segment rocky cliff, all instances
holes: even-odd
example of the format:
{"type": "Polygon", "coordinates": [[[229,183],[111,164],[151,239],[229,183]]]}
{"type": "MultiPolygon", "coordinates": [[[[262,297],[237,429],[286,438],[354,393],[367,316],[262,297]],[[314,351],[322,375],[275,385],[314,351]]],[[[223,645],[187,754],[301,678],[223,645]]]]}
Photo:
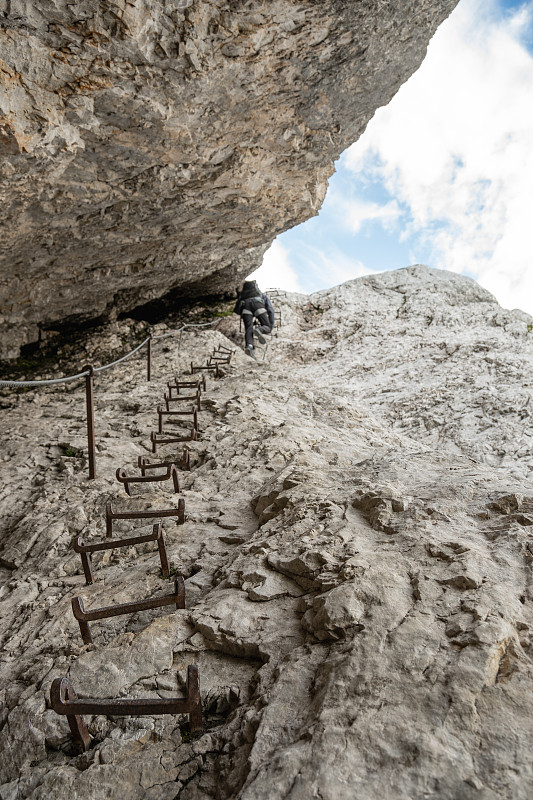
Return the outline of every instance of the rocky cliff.
{"type": "Polygon", "coordinates": [[[167,587],[150,544],[94,557],[96,582],[86,587],[70,537],[81,533],[87,542],[103,538],[105,501],[123,509],[177,506],[165,483],[150,489],[135,487],[129,500],[113,476],[118,465],[132,472],[138,456],[147,454],[166,380],[209,352],[216,343],[240,342],[237,320],[223,319],[219,331],[185,335],[180,352],[171,337],[158,346],[152,384],[143,381],[142,366],[129,362],[96,378],[98,480],[87,481],[82,387],[2,395],[2,423],[9,437],[2,453],[2,531],[0,558],[1,689],[2,693],[0,791],[1,800],[122,800],[323,798],[525,800],[533,793],[531,716],[533,712],[533,535],[531,367],[533,318],[502,310],[486,290],[454,274],[415,267],[357,280],[309,297],[290,295],[275,299],[284,321],[261,363],[252,362],[239,350],[222,378],[209,380],[201,414],[201,441],[190,445],[192,470],[181,475],[187,517],[183,526],[163,521],[171,562],[186,577],[187,609],[150,612],[93,623],[94,645],[83,646],[70,607],[71,596],[80,594],[89,608],[156,595],[167,587]],[[94,746],[84,755],[72,755],[68,725],[48,707],[52,679],[67,674],[81,697],[166,697],[180,693],[187,663],[199,664],[206,729],[198,738],[184,737],[174,717],[87,717],[94,746]]]}
{"type": "Polygon", "coordinates": [[[0,358],[15,358],[21,344],[38,340],[40,330],[133,308],[178,287],[183,296],[224,292],[260,264],[265,249],[278,233],[318,213],[335,158],[360,135],[377,107],[386,103],[423,60],[428,40],[458,0],[404,0],[400,2],[329,0],[285,0],[237,2],[226,0],[92,0],[60,1],[0,0],[0,227],[0,358]]]}

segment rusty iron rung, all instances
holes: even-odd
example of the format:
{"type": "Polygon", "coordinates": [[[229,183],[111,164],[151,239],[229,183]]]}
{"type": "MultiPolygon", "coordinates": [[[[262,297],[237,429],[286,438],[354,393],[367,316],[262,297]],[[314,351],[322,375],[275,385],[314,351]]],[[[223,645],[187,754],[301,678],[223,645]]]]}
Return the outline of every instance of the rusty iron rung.
{"type": "Polygon", "coordinates": [[[196,406],[191,406],[190,408],[182,410],[165,410],[161,405],[157,405],[157,412],[161,417],[161,415],[170,416],[181,416],[194,415],[198,410],[196,406]]]}
{"type": "Polygon", "coordinates": [[[191,361],[191,374],[204,370],[209,371],[215,371],[215,378],[220,376],[218,369],[218,364],[212,365],[207,364],[205,365],[195,365],[191,361]]]}
{"type": "Polygon", "coordinates": [[[193,732],[202,729],[202,713],[198,665],[188,665],[187,676],[186,696],[182,698],[122,699],[105,700],[99,699],[78,699],[76,693],[66,677],[56,678],[52,683],[50,694],[51,707],[57,714],[67,716],[71,732],[76,745],[83,751],[89,750],[91,743],[90,736],[81,714],[125,716],[173,714],[189,714],[190,731],[193,732]]]}
{"type": "MultiPolygon", "coordinates": [[[[179,398],[183,396],[181,392],[179,387],[172,383],[168,382],[167,387],[169,391],[169,399],[173,400],[179,398]],[[175,391],[175,395],[173,394],[175,391]]],[[[202,394],[201,382],[195,383],[190,386],[182,387],[181,388],[196,390],[194,397],[199,393],[202,394]]]]}
{"type": "Polygon", "coordinates": [[[176,378],[175,377],[174,382],[172,385],[178,388],[197,388],[202,387],[203,391],[207,389],[204,385],[205,381],[205,376],[201,376],[196,379],[190,380],[185,380],[181,381],[176,378]]]}
{"type": "Polygon", "coordinates": [[[127,494],[131,497],[131,492],[130,483],[150,483],[161,482],[172,479],[175,494],[180,491],[178,473],[176,466],[174,463],[166,465],[166,472],[162,475],[152,475],[128,476],[123,468],[116,469],[116,479],[123,484],[127,494]]]}
{"type": "Polygon", "coordinates": [[[222,357],[216,356],[212,355],[214,356],[210,356],[208,363],[209,364],[213,363],[218,365],[219,364],[229,364],[231,361],[231,357],[222,357]]]}
{"type": "Polygon", "coordinates": [[[231,354],[235,353],[235,349],[233,348],[229,348],[220,344],[214,349],[215,352],[220,351],[226,352],[231,354]]]}
{"type": "Polygon", "coordinates": [[[167,385],[169,388],[176,389],[178,395],[180,393],[180,388],[193,388],[200,389],[205,392],[206,390],[206,383],[205,376],[202,375],[195,380],[190,380],[180,381],[175,377],[173,382],[168,382],[167,385]]]}
{"type": "Polygon", "coordinates": [[[141,601],[125,603],[86,611],[81,597],[75,596],[71,602],[74,616],[79,623],[81,635],[85,645],[93,643],[91,632],[88,623],[92,621],[130,614],[174,604],[178,610],[185,608],[185,587],[183,577],[177,576],[174,583],[174,593],[160,597],[146,599],[141,601]]]}
{"type": "Polygon", "coordinates": [[[170,436],[166,435],[167,438],[157,439],[157,432],[151,432],[150,439],[152,446],[152,453],[156,454],[158,445],[192,441],[197,441],[198,437],[198,431],[193,427],[190,434],[185,436],[170,436]]]}
{"type": "Polygon", "coordinates": [[[138,456],[138,467],[140,470],[142,475],[145,475],[147,470],[158,468],[168,467],[169,465],[173,464],[183,470],[190,471],[190,451],[184,447],[181,459],[164,460],[156,463],[150,463],[147,461],[145,456],[138,456]]]}
{"type": "Polygon", "coordinates": [[[85,577],[87,585],[94,583],[94,577],[90,553],[118,548],[132,546],[151,541],[156,541],[159,553],[161,566],[161,574],[167,579],[170,575],[168,560],[161,522],[154,524],[153,529],[151,534],[144,535],[94,543],[86,545],[82,537],[78,536],[73,537],[72,544],[74,551],[80,554],[85,577]]]}
{"type": "MultiPolygon", "coordinates": [[[[199,387],[194,394],[190,395],[184,395],[180,394],[175,397],[169,398],[174,402],[186,402],[187,400],[196,401],[198,400],[202,393],[199,387]]],[[[170,389],[175,388],[170,383],[168,386],[170,389]]],[[[165,393],[164,397],[166,398],[167,396],[165,393]]]]}
{"type": "MultiPolygon", "coordinates": [[[[163,416],[172,417],[176,417],[193,416],[193,429],[198,431],[198,411],[196,407],[192,407],[188,410],[170,411],[164,410],[162,406],[157,406],[158,420],[158,433],[163,434],[163,416]]],[[[183,420],[177,419],[177,423],[183,420]]]]}
{"type": "Polygon", "coordinates": [[[110,500],[106,505],[106,534],[108,538],[112,537],[112,524],[113,520],[156,519],[159,517],[163,518],[174,517],[178,518],[178,524],[183,524],[185,519],[185,500],[181,497],[178,502],[178,508],[127,512],[114,512],[110,500]]]}
{"type": "Polygon", "coordinates": [[[198,432],[193,428],[190,434],[185,436],[175,436],[158,439],[156,432],[151,432],[150,438],[152,445],[152,453],[156,454],[158,445],[192,441],[196,441],[198,438],[198,432]]]}
{"type": "Polygon", "coordinates": [[[170,411],[170,403],[193,401],[195,401],[197,409],[201,411],[201,393],[199,389],[195,395],[186,395],[174,397],[169,393],[170,395],[164,394],[164,399],[166,407],[167,412],[170,411]]]}

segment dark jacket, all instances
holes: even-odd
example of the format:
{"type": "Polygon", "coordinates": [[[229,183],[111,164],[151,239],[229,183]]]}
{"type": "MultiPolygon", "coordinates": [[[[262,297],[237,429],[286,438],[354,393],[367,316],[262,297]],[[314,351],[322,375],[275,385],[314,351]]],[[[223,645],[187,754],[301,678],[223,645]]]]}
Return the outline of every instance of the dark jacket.
{"type": "Polygon", "coordinates": [[[255,297],[262,296],[258,285],[256,281],[245,281],[243,284],[241,289],[237,291],[238,298],[243,300],[248,299],[255,297]]]}
{"type": "Polygon", "coordinates": [[[274,327],[275,320],[273,307],[271,301],[265,293],[261,293],[256,281],[246,281],[241,289],[238,293],[238,298],[234,308],[234,313],[241,315],[244,309],[251,311],[256,315],[255,313],[258,308],[265,307],[271,327],[274,327]]]}

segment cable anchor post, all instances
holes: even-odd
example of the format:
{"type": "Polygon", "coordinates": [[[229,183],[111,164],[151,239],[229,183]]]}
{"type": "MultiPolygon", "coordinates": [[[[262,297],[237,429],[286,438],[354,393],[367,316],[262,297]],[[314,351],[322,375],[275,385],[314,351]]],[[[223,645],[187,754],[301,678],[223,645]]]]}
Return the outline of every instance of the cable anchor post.
{"type": "Polygon", "coordinates": [[[91,365],[86,365],[83,370],[87,374],[85,375],[86,389],[87,434],[88,444],[89,479],[96,479],[95,454],[95,437],[94,414],[94,367],[91,365]]]}
{"type": "Polygon", "coordinates": [[[152,335],[148,336],[147,349],[147,381],[150,382],[151,380],[152,356],[152,335]]]}

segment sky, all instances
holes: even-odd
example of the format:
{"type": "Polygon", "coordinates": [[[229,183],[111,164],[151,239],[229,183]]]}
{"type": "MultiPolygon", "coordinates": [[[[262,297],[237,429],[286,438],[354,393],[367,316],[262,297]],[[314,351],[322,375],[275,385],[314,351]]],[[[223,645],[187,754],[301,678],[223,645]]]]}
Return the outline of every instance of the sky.
{"type": "Polygon", "coordinates": [[[263,289],[270,287],[309,293],[367,274],[419,264],[453,271],[477,279],[505,308],[519,308],[533,315],[533,0],[462,0],[433,37],[422,66],[400,89],[388,106],[378,109],[362,137],[341,155],[319,215],[277,237],[254,276],[263,289]]]}

